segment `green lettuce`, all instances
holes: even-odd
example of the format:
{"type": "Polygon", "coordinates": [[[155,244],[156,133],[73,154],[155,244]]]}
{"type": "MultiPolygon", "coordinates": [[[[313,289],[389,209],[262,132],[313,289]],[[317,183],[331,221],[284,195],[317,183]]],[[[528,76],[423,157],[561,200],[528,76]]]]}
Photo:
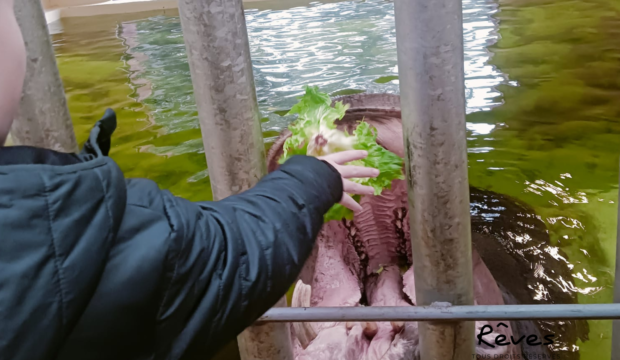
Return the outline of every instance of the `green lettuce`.
{"type": "MultiPolygon", "coordinates": [[[[337,101],[332,107],[332,100],[328,94],[319,92],[318,87],[305,87],[305,94],[300,100],[288,113],[298,115],[297,120],[288,127],[292,134],[286,141],[283,147],[283,155],[279,161],[283,163],[292,156],[296,155],[321,156],[347,150],[364,150],[368,152],[367,158],[349,163],[349,164],[380,169],[380,174],[377,178],[355,179],[350,179],[361,184],[373,187],[376,195],[380,195],[384,189],[391,188],[392,181],[396,179],[404,179],[402,158],[378,145],[376,141],[376,129],[365,122],[361,121],[351,135],[336,128],[335,121],[343,118],[349,106],[337,101]]],[[[351,219],[353,215],[352,211],[337,203],[325,216],[325,221],[347,219],[351,219]]],[[[354,196],[355,201],[359,201],[360,196],[354,196]]]]}

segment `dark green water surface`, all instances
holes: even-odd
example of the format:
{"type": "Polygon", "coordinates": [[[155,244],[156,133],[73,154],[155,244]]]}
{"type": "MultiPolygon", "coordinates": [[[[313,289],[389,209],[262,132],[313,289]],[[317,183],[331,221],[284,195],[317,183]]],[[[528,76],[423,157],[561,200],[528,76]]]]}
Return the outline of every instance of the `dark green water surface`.
{"type": "MultiPolygon", "coordinates": [[[[546,223],[554,245],[567,252],[576,285],[566,290],[577,292],[581,303],[611,302],[612,292],[616,228],[620,142],[620,2],[613,0],[464,0],[464,21],[470,179],[473,185],[513,196],[530,204],[546,223]]],[[[53,38],[79,143],[84,142],[92,125],[109,106],[118,112],[119,122],[111,154],[128,177],[147,177],[175,194],[194,200],[210,200],[211,194],[182,33],[176,13],[138,14],[124,16],[64,19],[56,28],[53,38]]],[[[285,10],[245,10],[266,147],[291,119],[281,116],[293,104],[305,85],[317,85],[329,93],[381,92],[398,93],[398,74],[392,1],[374,0],[305,5],[285,10]]],[[[579,345],[583,360],[609,359],[611,328],[609,321],[591,321],[590,341],[579,345]]]]}

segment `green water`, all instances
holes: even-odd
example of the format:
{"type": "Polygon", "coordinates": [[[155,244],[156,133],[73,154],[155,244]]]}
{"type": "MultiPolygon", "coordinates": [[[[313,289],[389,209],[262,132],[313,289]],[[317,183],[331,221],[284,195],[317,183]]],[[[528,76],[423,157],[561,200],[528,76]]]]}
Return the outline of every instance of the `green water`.
{"type": "MultiPolygon", "coordinates": [[[[575,289],[582,303],[611,302],[612,291],[617,207],[620,130],[620,3],[612,0],[483,0],[464,0],[464,21],[470,177],[471,184],[510,195],[531,204],[546,223],[554,245],[566,251],[574,273],[575,289]]],[[[64,20],[54,42],[79,142],[85,141],[88,131],[108,106],[117,111],[119,122],[111,154],[128,177],[145,177],[155,180],[161,187],[192,200],[210,200],[211,194],[179,20],[173,14],[149,14],[64,20]]],[[[361,92],[398,92],[393,2],[372,0],[323,4],[279,10],[249,10],[246,14],[266,147],[291,119],[282,116],[306,84],[316,85],[333,94],[361,92]]],[[[590,341],[579,345],[583,360],[609,359],[611,326],[609,321],[590,321],[590,341]]]]}
{"type": "MultiPolygon", "coordinates": [[[[469,148],[489,148],[489,152],[470,152],[470,179],[473,184],[517,197],[531,204],[546,221],[552,240],[568,254],[581,304],[611,302],[614,264],[618,187],[618,159],[620,139],[620,44],[617,40],[620,33],[620,3],[611,1],[537,1],[501,0],[498,15],[501,40],[489,49],[495,54],[491,62],[518,83],[517,87],[501,85],[497,88],[503,95],[504,104],[490,111],[471,114],[467,121],[502,124],[486,137],[479,136],[469,142],[469,148]]],[[[610,321],[590,321],[590,341],[580,345],[583,359],[609,359],[611,327],[610,321]]]]}

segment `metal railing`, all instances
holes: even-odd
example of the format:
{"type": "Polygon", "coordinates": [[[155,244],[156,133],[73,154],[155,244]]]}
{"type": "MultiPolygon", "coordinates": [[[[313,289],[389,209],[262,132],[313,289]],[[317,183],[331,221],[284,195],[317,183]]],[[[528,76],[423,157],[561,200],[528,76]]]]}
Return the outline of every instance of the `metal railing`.
{"type": "Polygon", "coordinates": [[[350,307],[274,308],[267,311],[257,322],[312,322],[369,321],[438,321],[442,322],[482,320],[545,320],[604,319],[620,319],[620,304],[604,304],[570,305],[552,304],[554,305],[487,305],[465,306],[435,306],[425,307],[421,306],[399,307],[350,307]]]}

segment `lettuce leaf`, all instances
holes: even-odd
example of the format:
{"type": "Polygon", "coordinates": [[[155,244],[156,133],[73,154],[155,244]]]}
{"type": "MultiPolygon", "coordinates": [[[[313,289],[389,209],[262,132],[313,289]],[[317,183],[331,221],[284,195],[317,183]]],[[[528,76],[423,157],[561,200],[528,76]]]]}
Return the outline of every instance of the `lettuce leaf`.
{"type": "Polygon", "coordinates": [[[371,186],[375,189],[375,195],[380,195],[383,189],[390,189],[393,180],[398,179],[404,179],[403,166],[403,159],[379,145],[376,143],[376,129],[372,128],[368,123],[361,121],[354,132],[357,141],[353,149],[368,151],[368,156],[364,159],[360,160],[362,166],[374,168],[381,170],[379,176],[375,178],[355,179],[351,180],[364,185],[371,186]]]}
{"type": "MultiPolygon", "coordinates": [[[[319,92],[318,87],[305,87],[305,94],[295,106],[287,114],[298,114],[297,120],[288,127],[292,134],[285,142],[282,156],[278,162],[283,163],[292,156],[297,155],[320,156],[347,150],[364,150],[368,152],[367,158],[349,163],[350,164],[380,169],[380,174],[377,178],[355,179],[350,179],[361,184],[374,187],[375,195],[380,195],[384,189],[391,188],[392,181],[396,179],[404,179],[402,158],[378,145],[376,141],[377,134],[375,129],[365,122],[360,122],[352,135],[336,129],[335,121],[343,118],[349,106],[337,101],[332,107],[332,100],[328,94],[319,92]]],[[[352,219],[353,215],[352,211],[337,203],[325,216],[325,222],[332,220],[352,219]]],[[[355,201],[360,201],[360,196],[354,196],[355,201]]]]}
{"type": "MultiPolygon", "coordinates": [[[[343,219],[352,220],[354,215],[353,211],[340,204],[336,204],[332,206],[324,216],[324,222],[329,222],[327,221],[335,220],[339,221],[343,219]]],[[[359,196],[354,196],[353,199],[359,202],[359,196]]]]}
{"type": "Polygon", "coordinates": [[[348,107],[339,102],[337,103],[335,108],[331,106],[332,101],[328,94],[319,92],[318,87],[306,87],[306,93],[300,100],[286,115],[298,114],[297,120],[288,127],[292,134],[285,142],[283,155],[280,159],[280,163],[284,163],[288,158],[294,155],[308,155],[308,145],[315,134],[318,134],[335,132],[342,133],[335,128],[334,120],[343,118],[348,107]]]}

